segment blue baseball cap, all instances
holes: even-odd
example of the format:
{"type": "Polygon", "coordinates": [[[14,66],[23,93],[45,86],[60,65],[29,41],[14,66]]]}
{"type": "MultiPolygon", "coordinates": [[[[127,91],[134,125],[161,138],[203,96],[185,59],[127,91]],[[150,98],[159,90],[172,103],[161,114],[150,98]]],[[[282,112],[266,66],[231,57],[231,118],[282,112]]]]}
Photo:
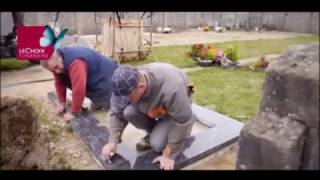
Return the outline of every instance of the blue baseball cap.
{"type": "Polygon", "coordinates": [[[137,68],[125,65],[121,65],[123,66],[119,66],[114,72],[112,78],[112,92],[117,96],[128,96],[133,89],[137,86],[139,79],[138,72],[137,68]]]}

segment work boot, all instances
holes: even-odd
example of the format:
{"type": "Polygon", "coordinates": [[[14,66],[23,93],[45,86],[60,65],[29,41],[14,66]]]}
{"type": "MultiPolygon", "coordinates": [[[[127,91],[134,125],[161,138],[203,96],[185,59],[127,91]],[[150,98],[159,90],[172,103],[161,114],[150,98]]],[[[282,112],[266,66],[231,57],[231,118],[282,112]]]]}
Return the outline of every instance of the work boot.
{"type": "Polygon", "coordinates": [[[151,149],[150,140],[149,135],[147,135],[141,139],[136,145],[137,152],[138,151],[144,151],[150,149],[151,149]]]}

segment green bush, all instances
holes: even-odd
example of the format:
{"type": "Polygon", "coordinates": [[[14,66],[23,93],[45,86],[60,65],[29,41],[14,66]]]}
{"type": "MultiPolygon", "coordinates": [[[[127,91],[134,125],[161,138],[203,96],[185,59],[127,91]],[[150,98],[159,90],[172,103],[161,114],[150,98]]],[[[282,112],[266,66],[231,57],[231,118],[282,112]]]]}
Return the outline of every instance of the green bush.
{"type": "Polygon", "coordinates": [[[237,47],[233,45],[231,45],[227,46],[224,50],[224,53],[226,57],[227,58],[234,62],[239,60],[239,57],[237,51],[237,47]]]}
{"type": "Polygon", "coordinates": [[[214,48],[210,48],[208,51],[207,55],[207,59],[209,60],[213,60],[213,62],[216,58],[216,54],[217,50],[214,48]]]}

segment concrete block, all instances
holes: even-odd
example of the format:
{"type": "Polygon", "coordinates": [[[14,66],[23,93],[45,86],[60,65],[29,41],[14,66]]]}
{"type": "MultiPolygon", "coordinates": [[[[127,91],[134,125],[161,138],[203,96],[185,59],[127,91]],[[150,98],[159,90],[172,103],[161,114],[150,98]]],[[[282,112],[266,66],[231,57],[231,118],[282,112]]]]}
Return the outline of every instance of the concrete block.
{"type": "Polygon", "coordinates": [[[252,119],[249,123],[245,125],[240,134],[239,145],[238,160],[236,166],[237,169],[261,169],[266,170],[275,169],[280,170],[299,169],[301,162],[300,163],[303,149],[305,126],[287,117],[281,118],[273,113],[261,113],[252,119]]]}

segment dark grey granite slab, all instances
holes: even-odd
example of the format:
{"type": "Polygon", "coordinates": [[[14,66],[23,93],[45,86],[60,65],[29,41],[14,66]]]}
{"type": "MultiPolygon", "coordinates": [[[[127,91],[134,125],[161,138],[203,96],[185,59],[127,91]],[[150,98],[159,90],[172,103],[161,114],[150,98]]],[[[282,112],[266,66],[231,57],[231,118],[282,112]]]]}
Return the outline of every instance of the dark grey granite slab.
{"type": "MultiPolygon", "coordinates": [[[[108,129],[100,124],[99,121],[87,113],[83,113],[82,115],[74,119],[71,123],[72,127],[88,147],[91,154],[101,168],[109,170],[159,170],[159,164],[152,164],[152,160],[160,155],[152,150],[142,155],[138,155],[136,151],[131,150],[122,143],[118,145],[117,152],[111,160],[111,164],[105,161],[101,157],[101,152],[102,148],[108,141],[109,133],[108,129]]],[[[175,169],[180,169],[208,155],[218,151],[236,141],[239,135],[243,124],[226,116],[220,114],[209,110],[195,104],[192,104],[192,108],[194,112],[204,124],[211,128],[193,136],[187,138],[185,148],[181,155],[176,160],[175,165],[175,169]]],[[[55,93],[51,92],[47,94],[53,104],[57,105],[57,99],[55,93]]]]}

